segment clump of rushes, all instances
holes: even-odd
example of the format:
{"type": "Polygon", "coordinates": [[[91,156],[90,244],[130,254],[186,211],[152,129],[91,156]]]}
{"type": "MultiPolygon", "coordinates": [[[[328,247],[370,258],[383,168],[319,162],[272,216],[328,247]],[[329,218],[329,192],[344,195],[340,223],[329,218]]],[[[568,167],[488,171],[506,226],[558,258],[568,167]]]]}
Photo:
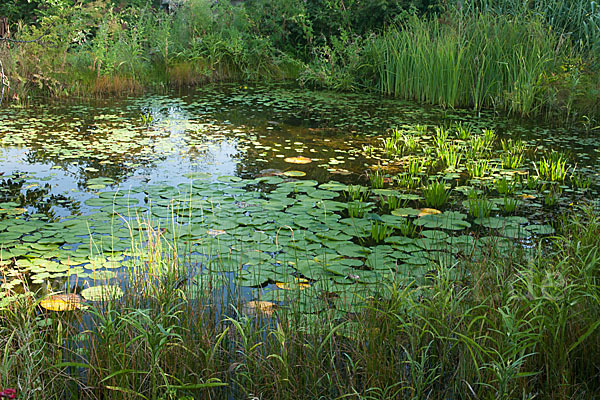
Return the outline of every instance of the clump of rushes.
{"type": "Polygon", "coordinates": [[[402,147],[399,143],[396,137],[389,137],[383,139],[383,147],[385,154],[389,157],[393,157],[398,156],[402,154],[402,147]]]}
{"type": "Polygon", "coordinates": [[[555,207],[558,203],[562,194],[562,189],[557,185],[552,185],[546,190],[545,185],[541,188],[544,193],[544,206],[551,208],[555,207]]]}
{"type": "Polygon", "coordinates": [[[430,207],[436,208],[440,208],[448,202],[450,195],[444,183],[439,181],[431,181],[428,186],[424,188],[423,193],[426,205],[430,207]]]}
{"type": "Polygon", "coordinates": [[[485,146],[488,148],[492,147],[495,142],[496,138],[496,134],[494,130],[492,129],[484,129],[483,132],[483,137],[485,142],[485,146]]]}
{"type": "Polygon", "coordinates": [[[508,140],[501,140],[501,144],[503,152],[500,156],[503,168],[510,169],[516,169],[522,166],[525,149],[525,143],[520,140],[514,140],[510,139],[508,140]]]}
{"type": "Polygon", "coordinates": [[[153,123],[154,119],[154,117],[152,113],[150,112],[143,112],[145,113],[140,113],[140,117],[143,125],[147,128],[153,123]]]}
{"type": "Polygon", "coordinates": [[[410,157],[408,161],[407,166],[407,171],[411,176],[415,176],[419,175],[422,171],[423,167],[425,163],[425,160],[414,157],[410,157]]]}
{"type": "Polygon", "coordinates": [[[495,184],[497,192],[504,195],[509,194],[513,194],[516,190],[517,185],[515,181],[507,178],[508,177],[504,176],[500,179],[496,180],[495,184]]]}
{"type": "Polygon", "coordinates": [[[436,127],[435,130],[435,134],[434,138],[435,144],[438,150],[441,149],[444,144],[445,144],[449,134],[448,130],[443,127],[436,127]]]}
{"type": "Polygon", "coordinates": [[[457,137],[462,140],[466,140],[470,138],[473,132],[472,127],[468,124],[464,124],[460,122],[456,124],[455,128],[457,137]]]}
{"type": "Polygon", "coordinates": [[[373,156],[374,153],[376,149],[374,146],[370,145],[363,145],[362,148],[363,153],[368,157],[373,156]]]}
{"type": "Polygon", "coordinates": [[[394,229],[390,226],[384,222],[376,220],[371,220],[371,238],[377,243],[381,242],[386,238],[392,235],[394,229]]]}
{"type": "Polygon", "coordinates": [[[353,200],[365,201],[369,198],[370,194],[370,190],[364,186],[356,185],[347,185],[347,189],[344,193],[345,197],[350,200],[355,201],[353,200]]]}
{"type": "Polygon", "coordinates": [[[489,164],[489,160],[485,159],[481,159],[477,160],[468,160],[466,167],[467,171],[471,177],[476,178],[482,178],[486,176],[488,172],[489,164]]]}
{"type": "Polygon", "coordinates": [[[518,199],[511,197],[506,196],[508,197],[504,197],[503,202],[503,209],[506,214],[512,214],[516,213],[517,210],[521,203],[518,199]]]}
{"type": "Polygon", "coordinates": [[[469,140],[466,153],[466,157],[470,159],[475,159],[480,158],[484,156],[488,150],[484,136],[472,136],[469,140]]]}
{"type": "Polygon", "coordinates": [[[391,195],[387,196],[383,195],[381,196],[380,197],[380,203],[381,207],[386,207],[390,211],[398,209],[398,208],[406,206],[407,202],[407,201],[400,198],[399,196],[391,195]]]}
{"type": "Polygon", "coordinates": [[[536,166],[538,174],[540,178],[554,182],[564,182],[568,172],[567,161],[567,157],[562,153],[557,152],[553,151],[548,157],[543,157],[538,166],[536,166]]]}
{"type": "Polygon", "coordinates": [[[378,169],[373,173],[371,173],[367,176],[369,176],[369,180],[371,184],[371,187],[375,189],[380,189],[384,187],[385,177],[383,173],[378,169]]]}
{"type": "Polygon", "coordinates": [[[573,173],[570,177],[571,182],[576,188],[581,189],[589,189],[592,183],[591,178],[580,173],[573,173]]]}
{"type": "Polygon", "coordinates": [[[370,208],[370,204],[359,200],[352,200],[354,201],[349,201],[347,204],[347,208],[349,217],[356,218],[361,218],[365,215],[366,211],[370,208]]]}
{"type": "Polygon", "coordinates": [[[451,143],[445,142],[437,148],[438,155],[442,160],[446,168],[451,170],[457,168],[461,161],[463,155],[461,146],[457,143],[453,142],[451,143]]]}
{"type": "Polygon", "coordinates": [[[407,153],[410,153],[414,151],[418,146],[418,138],[412,135],[408,134],[402,136],[402,141],[404,149],[407,153]]]}
{"type": "Polygon", "coordinates": [[[414,225],[410,219],[406,218],[402,218],[398,224],[397,225],[398,228],[402,236],[405,236],[410,238],[415,237],[417,233],[417,229],[416,225],[414,225]]]}
{"type": "Polygon", "coordinates": [[[493,203],[484,197],[476,197],[474,198],[469,198],[467,201],[467,212],[475,218],[485,218],[489,217],[493,207],[493,203]]]}
{"type": "Polygon", "coordinates": [[[408,173],[403,173],[396,176],[396,181],[397,185],[403,188],[410,189],[416,188],[417,187],[421,185],[421,177],[419,176],[415,176],[408,173]]]}

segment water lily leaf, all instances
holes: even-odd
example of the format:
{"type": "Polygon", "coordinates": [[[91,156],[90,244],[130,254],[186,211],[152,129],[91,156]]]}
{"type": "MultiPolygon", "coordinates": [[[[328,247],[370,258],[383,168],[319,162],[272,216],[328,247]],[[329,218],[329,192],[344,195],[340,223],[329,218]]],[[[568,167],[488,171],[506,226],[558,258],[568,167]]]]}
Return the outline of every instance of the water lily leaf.
{"type": "Polygon", "coordinates": [[[402,217],[419,215],[421,211],[413,208],[399,208],[392,211],[391,212],[392,215],[402,217]]]}
{"type": "Polygon", "coordinates": [[[245,303],[242,308],[242,312],[246,314],[255,314],[253,315],[259,314],[272,315],[279,308],[278,305],[272,302],[266,301],[257,300],[253,300],[245,303]]]}
{"type": "Polygon", "coordinates": [[[295,164],[307,164],[312,162],[312,160],[313,159],[302,156],[298,156],[294,157],[288,157],[284,159],[285,162],[295,164]]]}
{"type": "Polygon", "coordinates": [[[537,235],[546,235],[553,234],[555,231],[553,227],[549,225],[530,225],[524,228],[533,233],[537,235]]]}
{"type": "Polygon", "coordinates": [[[87,300],[92,301],[104,301],[108,300],[121,298],[124,294],[123,290],[119,286],[113,285],[100,285],[96,286],[92,286],[81,291],[81,296],[87,300]]]}
{"type": "Polygon", "coordinates": [[[455,212],[449,212],[441,214],[426,215],[419,218],[415,221],[415,225],[421,226],[425,228],[438,228],[450,230],[460,230],[469,228],[471,224],[463,219],[467,216],[461,213],[455,212]]]}
{"type": "Polygon", "coordinates": [[[303,290],[310,287],[310,283],[307,279],[299,278],[294,278],[293,281],[287,282],[276,282],[276,286],[281,289],[288,290],[296,289],[303,290]]]}
{"type": "Polygon", "coordinates": [[[302,171],[299,171],[292,170],[288,171],[282,172],[284,173],[282,174],[288,177],[302,177],[306,176],[306,173],[302,171]]]}
{"type": "Polygon", "coordinates": [[[428,215],[434,215],[443,213],[439,210],[431,208],[423,208],[419,209],[418,217],[422,217],[428,215]]]}
{"type": "Polygon", "coordinates": [[[40,302],[40,306],[48,310],[53,311],[71,311],[75,310],[84,309],[85,307],[82,299],[79,295],[71,293],[72,294],[58,294],[49,296],[44,299],[40,302]]]}

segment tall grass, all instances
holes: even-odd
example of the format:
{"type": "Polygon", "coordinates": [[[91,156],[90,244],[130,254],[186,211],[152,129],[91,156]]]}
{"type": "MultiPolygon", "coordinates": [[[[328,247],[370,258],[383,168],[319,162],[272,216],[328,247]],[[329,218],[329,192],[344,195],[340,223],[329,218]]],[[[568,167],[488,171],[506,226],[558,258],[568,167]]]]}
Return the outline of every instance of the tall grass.
{"type": "MultiPolygon", "coordinates": [[[[352,314],[339,313],[333,305],[337,300],[330,297],[325,310],[317,314],[307,313],[293,300],[272,315],[249,311],[229,285],[215,291],[210,281],[203,281],[199,291],[193,281],[208,276],[190,274],[193,257],[176,253],[176,246],[149,228],[135,248],[142,252],[127,281],[125,297],[93,304],[88,310],[65,315],[40,310],[32,294],[0,312],[0,387],[18,388],[20,398],[41,399],[87,398],[96,399],[256,398],[271,399],[358,398],[381,399],[414,398],[547,399],[590,398],[600,396],[600,368],[596,361],[600,355],[600,287],[598,283],[600,215],[589,208],[561,221],[562,230],[550,247],[529,257],[518,247],[508,249],[492,242],[474,244],[486,255],[472,259],[469,247],[460,247],[465,256],[455,265],[435,267],[421,284],[400,279],[381,283],[379,295],[362,299],[352,314]]],[[[327,283],[321,282],[306,290],[327,290],[327,283]]]]}
{"type": "Polygon", "coordinates": [[[480,0],[468,3],[466,9],[462,12],[476,12],[480,11],[492,13],[498,15],[534,15],[541,18],[556,32],[561,35],[569,36],[575,44],[591,54],[597,53],[600,49],[600,4],[594,1],[584,0],[561,1],[557,0],[539,0],[532,2],[527,2],[515,0],[480,0]]]}
{"type": "Polygon", "coordinates": [[[452,107],[471,107],[478,109],[485,107],[498,107],[520,115],[536,114],[542,108],[552,106],[552,91],[542,84],[560,65],[561,58],[567,50],[561,38],[536,19],[499,17],[483,14],[473,16],[450,20],[410,18],[403,26],[392,28],[373,41],[373,55],[377,67],[380,89],[384,94],[452,107]]]}

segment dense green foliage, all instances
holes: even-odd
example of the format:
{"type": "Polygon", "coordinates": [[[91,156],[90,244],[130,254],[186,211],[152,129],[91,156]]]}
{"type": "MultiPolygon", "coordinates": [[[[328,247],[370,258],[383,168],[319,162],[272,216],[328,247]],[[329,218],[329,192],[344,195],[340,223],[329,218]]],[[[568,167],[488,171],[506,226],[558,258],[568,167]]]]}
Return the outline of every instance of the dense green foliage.
{"type": "Polygon", "coordinates": [[[67,314],[40,312],[34,297],[23,297],[21,301],[0,313],[0,345],[3,349],[0,367],[0,387],[19,387],[20,398],[37,399],[81,398],[156,399],[255,397],[266,399],[363,398],[373,399],[424,398],[539,399],[596,398],[600,390],[596,360],[600,357],[600,295],[598,281],[600,222],[597,212],[580,210],[583,216],[564,218],[561,234],[553,240],[553,253],[527,260],[498,251],[491,242],[487,257],[436,270],[423,286],[390,284],[382,288],[380,297],[371,298],[347,318],[333,310],[316,315],[293,309],[279,311],[276,318],[244,309],[228,287],[221,297],[210,291],[190,292],[184,270],[177,266],[177,256],[169,253],[169,244],[152,241],[146,249],[149,261],[134,268],[124,298],[97,303],[83,313],[67,314]],[[237,310],[224,303],[223,299],[237,306],[237,310]]]}
{"type": "Polygon", "coordinates": [[[521,115],[535,115],[558,112],[571,116],[594,115],[598,112],[599,74],[600,13],[595,2],[580,0],[572,2],[549,0],[530,2],[511,1],[443,2],[436,0],[320,1],[302,2],[287,0],[248,0],[239,4],[206,0],[187,0],[170,12],[161,8],[159,2],[103,0],[77,2],[75,6],[65,0],[21,2],[10,1],[0,6],[0,15],[8,16],[15,40],[32,40],[42,36],[37,43],[1,45],[0,54],[14,93],[23,99],[31,89],[53,95],[131,93],[152,86],[197,84],[212,80],[251,80],[296,79],[302,84],[341,90],[379,90],[384,94],[452,107],[493,107],[521,115]]]}

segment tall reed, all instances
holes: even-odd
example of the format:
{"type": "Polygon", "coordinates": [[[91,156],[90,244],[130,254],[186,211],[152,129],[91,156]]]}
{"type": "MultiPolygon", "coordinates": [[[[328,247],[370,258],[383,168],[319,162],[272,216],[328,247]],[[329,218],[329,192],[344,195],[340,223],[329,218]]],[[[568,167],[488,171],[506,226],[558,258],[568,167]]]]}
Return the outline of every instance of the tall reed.
{"type": "Polygon", "coordinates": [[[530,115],[552,105],[553,95],[550,88],[541,83],[557,69],[564,51],[562,40],[537,19],[525,18],[494,17],[485,13],[460,18],[449,22],[438,19],[411,18],[403,25],[391,28],[372,42],[372,53],[378,74],[379,89],[385,94],[450,107],[471,107],[475,109],[486,107],[498,107],[520,115],[530,115]]]}

